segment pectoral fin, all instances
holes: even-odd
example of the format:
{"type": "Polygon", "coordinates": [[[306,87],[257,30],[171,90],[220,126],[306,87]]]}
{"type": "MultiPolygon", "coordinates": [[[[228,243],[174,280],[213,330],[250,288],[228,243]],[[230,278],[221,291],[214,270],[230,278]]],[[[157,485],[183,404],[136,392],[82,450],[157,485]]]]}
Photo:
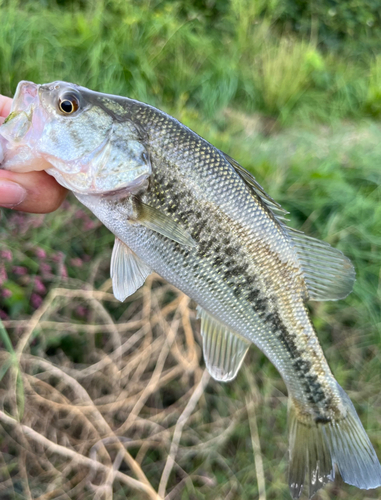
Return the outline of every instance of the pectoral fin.
{"type": "Polygon", "coordinates": [[[203,351],[206,365],[209,372],[214,379],[226,382],[235,378],[240,368],[251,343],[242,337],[230,331],[223,325],[213,318],[199,306],[197,308],[198,316],[201,320],[201,332],[203,339],[203,351]]]}
{"type": "Polygon", "coordinates": [[[177,222],[157,209],[150,206],[140,201],[135,203],[135,208],[138,214],[135,220],[146,227],[161,234],[166,237],[182,245],[189,246],[196,246],[196,242],[192,238],[188,232],[177,222]]]}
{"type": "Polygon", "coordinates": [[[113,292],[115,297],[122,302],[144,284],[146,278],[151,273],[151,269],[127,246],[120,239],[116,238],[113,249],[111,260],[110,273],[112,280],[113,292]]]}

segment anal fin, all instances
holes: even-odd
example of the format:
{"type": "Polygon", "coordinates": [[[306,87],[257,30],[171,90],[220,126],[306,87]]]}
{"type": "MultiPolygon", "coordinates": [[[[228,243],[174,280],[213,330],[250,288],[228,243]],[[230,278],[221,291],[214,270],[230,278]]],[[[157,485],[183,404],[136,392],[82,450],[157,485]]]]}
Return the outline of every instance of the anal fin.
{"type": "Polygon", "coordinates": [[[116,237],[111,258],[110,273],[112,279],[113,291],[115,297],[122,302],[129,296],[133,294],[139,288],[143,285],[147,277],[151,273],[151,269],[126,245],[118,238],[116,237]]]}
{"type": "Polygon", "coordinates": [[[217,380],[226,382],[235,378],[240,368],[251,343],[242,337],[230,331],[222,324],[209,315],[205,310],[198,306],[197,308],[198,316],[201,320],[201,334],[203,338],[203,352],[207,368],[212,377],[217,380]]]}

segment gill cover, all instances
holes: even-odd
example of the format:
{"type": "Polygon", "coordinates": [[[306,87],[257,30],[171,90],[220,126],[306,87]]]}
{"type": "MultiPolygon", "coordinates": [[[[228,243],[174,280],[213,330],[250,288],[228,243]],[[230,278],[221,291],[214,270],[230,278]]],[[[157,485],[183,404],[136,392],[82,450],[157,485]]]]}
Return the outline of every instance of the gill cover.
{"type": "Polygon", "coordinates": [[[114,103],[111,96],[104,96],[75,85],[62,82],[56,82],[52,84],[41,86],[40,91],[42,105],[56,115],[55,120],[49,123],[40,151],[49,157],[49,162],[55,167],[47,171],[62,184],[75,192],[92,194],[113,191],[126,188],[132,191],[136,190],[152,172],[147,149],[140,131],[126,116],[114,112],[114,103]]]}
{"type": "MultiPolygon", "coordinates": [[[[42,85],[37,85],[30,82],[20,82],[17,88],[11,114],[7,123],[0,127],[0,134],[6,139],[4,161],[2,168],[21,171],[23,163],[28,165],[33,159],[46,160],[49,164],[42,164],[48,173],[54,176],[60,184],[75,192],[87,194],[100,194],[125,188],[132,192],[138,189],[151,173],[151,166],[147,149],[141,133],[123,111],[117,115],[113,108],[118,105],[113,101],[113,96],[105,96],[70,83],[58,82],[42,85]]],[[[40,169],[35,162],[34,169],[40,169]]]]}

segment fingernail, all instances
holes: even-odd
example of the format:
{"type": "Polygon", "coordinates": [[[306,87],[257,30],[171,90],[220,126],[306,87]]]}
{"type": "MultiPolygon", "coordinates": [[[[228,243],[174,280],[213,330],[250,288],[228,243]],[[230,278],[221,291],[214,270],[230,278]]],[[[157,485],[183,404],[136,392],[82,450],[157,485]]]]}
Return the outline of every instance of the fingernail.
{"type": "Polygon", "coordinates": [[[26,198],[27,192],[23,187],[18,184],[14,182],[2,179],[0,182],[0,206],[7,208],[13,208],[20,204],[26,198]]]}

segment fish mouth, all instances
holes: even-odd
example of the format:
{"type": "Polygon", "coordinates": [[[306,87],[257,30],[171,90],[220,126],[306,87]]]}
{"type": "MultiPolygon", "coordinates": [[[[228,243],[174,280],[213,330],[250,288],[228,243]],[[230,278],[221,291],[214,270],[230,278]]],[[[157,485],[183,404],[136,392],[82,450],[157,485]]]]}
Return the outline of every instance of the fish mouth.
{"type": "Polygon", "coordinates": [[[39,85],[33,83],[28,81],[22,81],[18,84],[12,104],[10,113],[0,128],[0,168],[20,172],[25,171],[46,169],[46,163],[36,162],[37,156],[33,148],[41,135],[44,124],[40,103],[39,92],[39,85]]]}
{"type": "Polygon", "coordinates": [[[31,82],[23,81],[18,84],[12,103],[10,113],[0,128],[0,136],[9,141],[16,141],[21,139],[27,132],[32,122],[33,111],[38,103],[38,86],[31,82]]]}
{"type": "Polygon", "coordinates": [[[38,104],[38,95],[39,85],[32,82],[26,81],[21,81],[17,86],[11,109],[11,113],[25,110],[38,104]]]}

